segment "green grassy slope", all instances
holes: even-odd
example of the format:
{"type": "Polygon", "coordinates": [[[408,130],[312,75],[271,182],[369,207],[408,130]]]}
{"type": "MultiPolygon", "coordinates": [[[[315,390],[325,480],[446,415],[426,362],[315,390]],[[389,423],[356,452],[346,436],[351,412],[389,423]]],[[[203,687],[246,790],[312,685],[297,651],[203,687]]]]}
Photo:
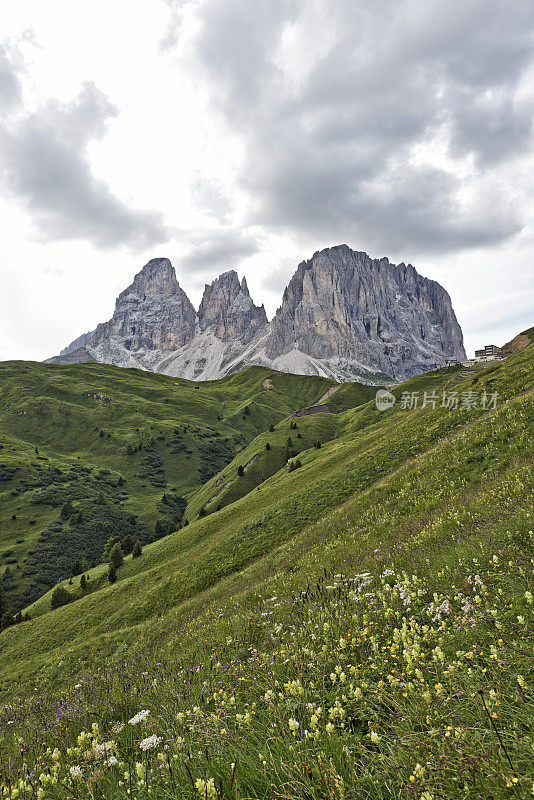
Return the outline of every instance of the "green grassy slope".
{"type": "Polygon", "coordinates": [[[177,524],[176,499],[193,491],[226,465],[256,435],[298,409],[316,402],[333,383],[321,378],[274,374],[268,369],[254,368],[226,379],[198,384],[150,373],[98,364],[59,366],[19,362],[3,362],[0,366],[0,568],[15,611],[35,599],[68,572],[74,558],[98,561],[108,536],[128,534],[145,542],[154,534],[155,522],[160,522],[158,536],[177,524]],[[58,523],[61,507],[69,497],[85,518],[85,525],[58,523]],[[101,495],[114,511],[109,520],[94,500],[101,495]],[[164,491],[171,501],[161,505],[164,491]]]}
{"type": "MultiPolygon", "coordinates": [[[[265,579],[287,565],[277,549],[294,541],[298,558],[316,546],[313,558],[320,565],[335,533],[337,551],[356,563],[377,543],[388,541],[392,531],[403,530],[424,538],[429,524],[439,526],[445,513],[444,527],[462,528],[465,495],[489,492],[493,478],[500,479],[515,466],[524,470],[531,455],[533,415],[527,415],[532,403],[532,354],[530,348],[459,383],[459,373],[444,371],[407,382],[410,391],[423,391],[421,387],[453,382],[455,391],[499,392],[497,410],[424,408],[402,411],[399,401],[391,411],[379,414],[372,403],[345,413],[335,423],[346,431],[319,449],[312,448],[299,456],[303,466],[290,474],[284,467],[244,497],[146,548],[142,558],[126,562],[115,585],[107,585],[102,567],[90,572],[92,587],[102,587],[57,612],[50,612],[3,634],[1,662],[5,689],[20,681],[51,673],[60,657],[66,672],[161,635],[162,628],[171,645],[179,630],[180,642],[194,641],[196,633],[186,636],[192,606],[208,615],[212,607],[206,598],[213,595],[218,601],[236,586],[247,587],[246,568],[265,579]],[[358,533],[352,549],[345,546],[342,539],[356,524],[358,533]],[[447,510],[458,504],[450,519],[447,510]],[[166,622],[167,613],[179,622],[166,622]]],[[[48,608],[46,597],[32,613],[48,608]]],[[[400,399],[405,386],[395,390],[400,399]]]]}
{"type": "MultiPolygon", "coordinates": [[[[476,798],[523,797],[531,790],[532,650],[528,638],[532,630],[534,371],[532,345],[504,361],[471,370],[453,368],[413,379],[393,390],[398,401],[390,411],[378,412],[373,402],[335,415],[300,418],[289,434],[324,435],[324,445],[301,452],[298,470],[279,469],[236,500],[149,546],[138,559],[127,558],[116,584],[108,584],[103,566],[91,570],[90,591],[65,607],[49,612],[49,595],[36,603],[34,619],[0,633],[0,688],[4,697],[35,693],[6,705],[0,720],[13,722],[0,737],[10,775],[50,767],[42,781],[43,797],[77,796],[138,797],[154,797],[267,798],[476,798]],[[119,763],[104,768],[94,747],[103,742],[119,763]],[[458,408],[441,407],[442,392],[458,392],[458,408]],[[146,720],[129,726],[127,720],[142,708],[151,711],[146,720]],[[481,408],[482,397],[497,393],[495,408],[481,408]],[[424,391],[438,399],[422,407],[424,391]],[[153,734],[155,751],[142,751],[153,734]],[[462,407],[476,392],[476,407],[462,407]],[[42,751],[31,744],[45,737],[42,751]],[[415,406],[404,410],[403,396],[415,406]]],[[[283,440],[289,422],[278,422],[277,430],[249,442],[250,453],[275,432],[283,440]]]]}

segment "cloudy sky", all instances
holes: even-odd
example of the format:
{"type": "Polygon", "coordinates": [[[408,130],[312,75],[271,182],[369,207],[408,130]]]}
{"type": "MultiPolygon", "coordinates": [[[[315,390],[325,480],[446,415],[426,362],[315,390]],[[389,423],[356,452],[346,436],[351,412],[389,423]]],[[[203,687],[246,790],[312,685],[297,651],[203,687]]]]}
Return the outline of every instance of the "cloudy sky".
{"type": "Polygon", "coordinates": [[[180,283],[198,305],[204,283],[230,267],[247,276],[252,295],[272,314],[297,263],[326,246],[342,243],[394,262],[411,261],[420,273],[440,281],[450,292],[470,353],[478,345],[503,342],[534,322],[534,184],[533,177],[534,3],[528,0],[166,0],[1,0],[0,15],[0,358],[43,359],[111,315],[116,295],[151,256],[167,256],[174,262],[180,283]]]}

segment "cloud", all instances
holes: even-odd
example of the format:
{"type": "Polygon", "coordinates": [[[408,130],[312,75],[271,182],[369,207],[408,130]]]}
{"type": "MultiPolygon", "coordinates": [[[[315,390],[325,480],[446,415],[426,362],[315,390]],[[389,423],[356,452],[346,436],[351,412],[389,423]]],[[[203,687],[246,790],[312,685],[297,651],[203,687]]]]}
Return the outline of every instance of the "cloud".
{"type": "Polygon", "coordinates": [[[530,0],[476,0],[453,0],[446,4],[433,0],[340,0],[333,4],[327,0],[204,0],[196,5],[196,62],[210,90],[212,103],[229,129],[241,136],[244,158],[236,183],[249,199],[245,222],[332,242],[342,239],[387,251],[409,248],[414,253],[447,252],[502,242],[517,234],[524,225],[520,198],[515,197],[507,165],[520,154],[533,151],[532,109],[519,90],[534,57],[534,6],[530,0]]]}
{"type": "MultiPolygon", "coordinates": [[[[77,97],[67,104],[50,99],[30,114],[19,108],[0,128],[0,174],[9,195],[22,202],[28,210],[39,238],[43,241],[62,240],[87,240],[101,249],[119,246],[142,247],[165,241],[169,238],[162,215],[156,212],[134,209],[114,195],[108,184],[93,173],[88,153],[88,145],[104,136],[109,119],[117,115],[119,111],[93,83],[84,84],[77,97]]],[[[3,73],[3,91],[13,105],[20,101],[20,87],[10,79],[7,67],[3,73]]]]}
{"type": "Polygon", "coordinates": [[[21,68],[21,63],[20,52],[14,44],[7,41],[0,42],[0,110],[4,113],[11,108],[19,104],[22,96],[22,91],[21,82],[18,74],[21,68]]]}
{"type": "Polygon", "coordinates": [[[256,253],[259,249],[259,245],[252,234],[240,231],[232,228],[207,231],[203,230],[197,237],[190,237],[190,248],[179,260],[181,266],[186,267],[189,272],[194,273],[209,270],[234,268],[242,260],[256,253]]]}

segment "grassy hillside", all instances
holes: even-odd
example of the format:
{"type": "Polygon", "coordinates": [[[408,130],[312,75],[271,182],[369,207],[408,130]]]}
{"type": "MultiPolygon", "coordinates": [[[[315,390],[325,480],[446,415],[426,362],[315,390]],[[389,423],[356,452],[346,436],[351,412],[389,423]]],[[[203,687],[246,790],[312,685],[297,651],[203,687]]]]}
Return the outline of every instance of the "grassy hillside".
{"type": "Polygon", "coordinates": [[[100,561],[105,542],[112,536],[128,537],[145,543],[179,527],[185,503],[181,499],[215,475],[260,432],[304,406],[315,403],[334,383],[320,378],[276,374],[257,367],[223,380],[197,384],[137,370],[125,370],[107,365],[82,364],[65,367],[21,362],[0,363],[0,567],[3,585],[16,612],[36,599],[60,578],[69,575],[72,562],[78,559],[83,567],[100,561]],[[69,513],[61,511],[68,500],[73,506],[69,513]]]}
{"type": "Polygon", "coordinates": [[[201,488],[189,498],[190,525],[144,548],[141,558],[127,558],[115,584],[108,583],[103,565],[90,571],[89,589],[70,604],[49,612],[49,595],[35,605],[32,619],[0,634],[0,684],[5,699],[25,692],[25,698],[5,705],[0,745],[11,781],[18,770],[41,773],[42,796],[110,797],[257,798],[498,798],[526,796],[532,785],[531,720],[534,712],[531,673],[533,452],[534,430],[533,345],[485,369],[452,368],[416,378],[396,388],[394,408],[380,413],[373,402],[335,414],[321,414],[273,423],[274,431],[262,431],[222,474],[250,485],[227,496],[220,510],[195,518],[214,485],[201,488]],[[265,462],[262,481],[252,472],[264,454],[277,459],[290,436],[302,445],[296,470],[265,462]],[[240,477],[236,469],[259,452],[262,456],[240,477]],[[129,725],[127,721],[143,709],[148,712],[129,725]]]}

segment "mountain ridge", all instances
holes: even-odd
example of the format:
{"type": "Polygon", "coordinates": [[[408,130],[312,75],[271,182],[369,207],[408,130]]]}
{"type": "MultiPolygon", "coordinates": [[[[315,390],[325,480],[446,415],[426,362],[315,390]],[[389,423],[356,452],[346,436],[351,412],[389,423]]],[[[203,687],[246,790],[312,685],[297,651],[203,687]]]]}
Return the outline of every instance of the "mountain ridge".
{"type": "MultiPolygon", "coordinates": [[[[381,383],[408,378],[451,360],[465,358],[462,333],[447,292],[438,282],[420,276],[411,264],[392,264],[387,258],[375,259],[344,244],[317,251],[309,260],[300,263],[284,292],[282,302],[270,322],[263,306],[254,305],[245,277],[240,281],[236,271],[229,269],[205,287],[198,313],[180,286],[172,263],[166,258],[151,259],[135,277],[131,285],[118,296],[112,318],[70,344],[62,353],[80,352],[77,358],[140,368],[195,380],[215,379],[255,364],[298,374],[316,374],[339,381],[363,380],[368,383],[381,383]]],[[[50,360],[61,363],[62,356],[50,360]]]]}

